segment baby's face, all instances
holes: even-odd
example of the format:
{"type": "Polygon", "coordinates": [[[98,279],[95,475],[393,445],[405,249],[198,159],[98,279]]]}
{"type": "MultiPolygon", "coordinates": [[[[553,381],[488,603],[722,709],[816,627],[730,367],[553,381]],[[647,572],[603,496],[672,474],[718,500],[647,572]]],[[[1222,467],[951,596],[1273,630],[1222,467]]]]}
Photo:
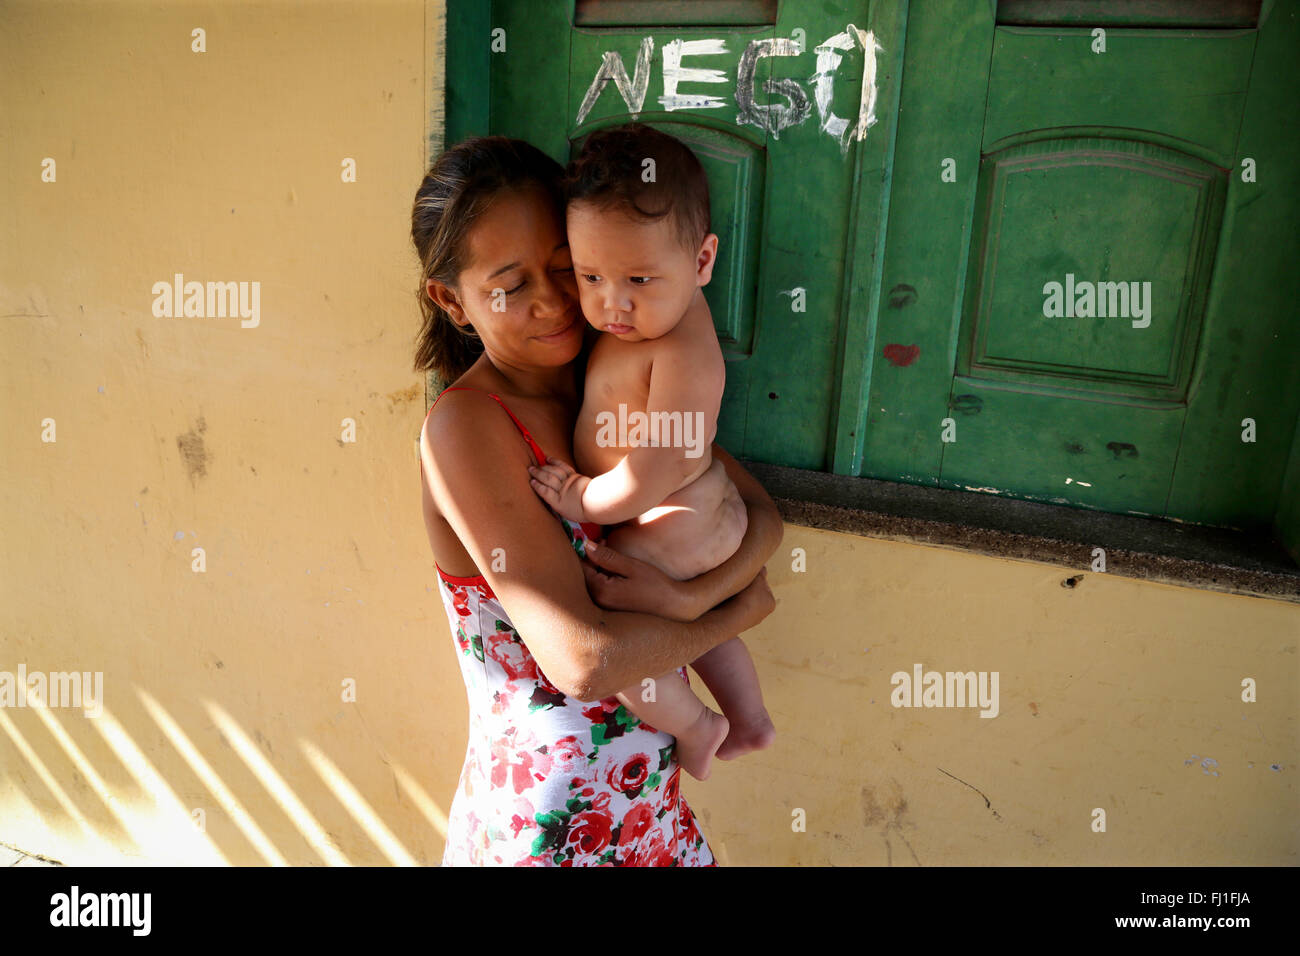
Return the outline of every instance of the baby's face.
{"type": "Polygon", "coordinates": [[[584,315],[592,326],[629,342],[658,338],[676,327],[700,288],[711,279],[714,247],[707,236],[702,250],[689,249],[681,242],[671,215],[652,222],[637,222],[619,209],[604,209],[585,202],[570,203],[566,218],[575,278],[584,315]]]}

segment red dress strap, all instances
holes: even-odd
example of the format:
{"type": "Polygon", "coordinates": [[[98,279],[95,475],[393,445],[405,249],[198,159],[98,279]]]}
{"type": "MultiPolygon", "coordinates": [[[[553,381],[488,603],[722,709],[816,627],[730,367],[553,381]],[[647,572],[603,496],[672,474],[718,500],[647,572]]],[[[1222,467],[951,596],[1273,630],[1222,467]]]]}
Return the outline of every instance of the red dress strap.
{"type": "MultiPolygon", "coordinates": [[[[489,393],[484,390],[470,387],[458,386],[452,386],[443,390],[438,399],[447,392],[455,390],[470,390],[482,392],[496,401],[510,417],[529,445],[540,467],[548,462],[546,456],[540,447],[534,440],[524,425],[495,393],[489,393]]],[[[437,399],[434,404],[436,407],[437,399]]]]}
{"type": "MultiPolygon", "coordinates": [[[[456,390],[468,390],[482,392],[495,400],[510,417],[529,445],[539,466],[547,464],[547,457],[522,423],[497,395],[481,389],[462,386],[452,386],[443,390],[433,404],[435,406],[445,392],[456,390]]],[[[480,586],[489,596],[493,596],[485,577],[480,574],[470,577],[460,577],[448,575],[435,562],[439,575],[450,584],[462,585],[469,584],[480,586]]],[[[584,535],[590,540],[597,541],[603,537],[603,529],[599,524],[584,522],[579,525],[584,535]]],[[[574,535],[570,532],[571,541],[574,535]]]]}

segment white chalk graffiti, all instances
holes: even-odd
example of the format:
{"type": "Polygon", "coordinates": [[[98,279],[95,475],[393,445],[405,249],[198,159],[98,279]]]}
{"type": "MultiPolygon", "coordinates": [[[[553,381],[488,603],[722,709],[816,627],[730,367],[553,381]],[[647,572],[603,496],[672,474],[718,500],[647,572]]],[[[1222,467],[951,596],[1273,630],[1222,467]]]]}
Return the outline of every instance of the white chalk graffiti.
{"type": "Polygon", "coordinates": [[[822,130],[839,140],[842,152],[846,152],[851,139],[865,140],[867,128],[877,122],[874,111],[877,92],[875,80],[877,52],[883,52],[869,31],[865,32],[849,23],[847,30],[836,35],[814,49],[817,54],[817,71],[814,75],[816,101],[822,130]],[[855,41],[865,52],[858,121],[850,134],[847,119],[835,115],[830,109],[833,92],[834,74],[843,58],[836,50],[853,50],[855,41]]]}
{"type": "MultiPolygon", "coordinates": [[[[884,52],[870,30],[864,31],[849,23],[846,29],[815,46],[816,70],[809,78],[813,93],[812,102],[798,81],[790,78],[764,80],[762,90],[770,96],[785,98],[786,103],[758,104],[754,100],[757,65],[760,58],[798,56],[805,51],[800,38],[760,38],[749,43],[739,59],[734,97],[737,109],[736,125],[753,125],[770,133],[775,140],[782,129],[803,124],[811,115],[814,100],[820,129],[838,142],[844,155],[853,141],[865,141],[868,128],[876,123],[877,79],[877,54],[884,52]],[[864,55],[858,114],[855,123],[832,112],[835,78],[845,53],[860,48],[864,55]]],[[[683,83],[723,84],[729,80],[723,70],[682,66],[683,57],[723,55],[728,52],[724,39],[672,40],[661,48],[663,94],[657,101],[668,112],[684,109],[715,109],[727,106],[722,96],[678,90],[683,83]]],[[[603,51],[601,63],[579,106],[575,123],[582,125],[611,79],[633,120],[644,108],[654,49],[654,38],[642,38],[631,80],[619,52],[603,51]]]]}
{"type": "Polygon", "coordinates": [[[739,111],[736,121],[737,125],[750,124],[768,130],[776,140],[782,128],[802,123],[810,114],[811,104],[796,80],[788,79],[769,79],[763,82],[763,90],[772,95],[784,96],[789,102],[789,106],[780,104],[764,105],[754,103],[754,77],[758,58],[773,56],[796,56],[803,52],[801,43],[796,40],[783,38],[756,40],[751,42],[742,55],[738,68],[736,98],[739,111]]]}
{"type": "Polygon", "coordinates": [[[667,112],[682,109],[720,108],[725,105],[720,97],[701,94],[678,94],[677,87],[680,82],[725,83],[727,79],[723,71],[680,66],[682,57],[688,55],[701,56],[727,53],[724,40],[699,40],[685,41],[677,38],[663,47],[663,73],[664,95],[658,99],[667,112]]]}
{"type": "Polygon", "coordinates": [[[650,78],[650,62],[654,46],[653,38],[647,36],[641,42],[636,61],[634,79],[629,80],[622,58],[616,51],[603,52],[602,64],[585,95],[578,112],[577,123],[581,124],[592,108],[610,79],[614,80],[619,93],[631,114],[635,117],[642,109],[650,78]]]}

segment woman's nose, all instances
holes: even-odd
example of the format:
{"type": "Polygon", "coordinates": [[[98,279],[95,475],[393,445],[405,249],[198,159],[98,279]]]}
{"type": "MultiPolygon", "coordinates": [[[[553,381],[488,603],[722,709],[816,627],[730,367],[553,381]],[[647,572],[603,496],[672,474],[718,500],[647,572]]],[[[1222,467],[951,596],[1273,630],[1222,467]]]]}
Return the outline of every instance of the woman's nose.
{"type": "Polygon", "coordinates": [[[564,283],[548,275],[540,284],[539,290],[535,300],[535,307],[541,314],[559,314],[568,310],[576,300],[564,283]]]}

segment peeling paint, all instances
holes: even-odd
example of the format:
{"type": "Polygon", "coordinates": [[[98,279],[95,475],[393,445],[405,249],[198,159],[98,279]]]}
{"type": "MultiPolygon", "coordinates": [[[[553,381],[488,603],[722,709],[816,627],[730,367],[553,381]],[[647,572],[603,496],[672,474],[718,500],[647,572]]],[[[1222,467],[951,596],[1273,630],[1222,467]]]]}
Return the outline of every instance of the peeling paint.
{"type": "Polygon", "coordinates": [[[1198,755],[1193,755],[1184,762],[1185,766],[1189,766],[1196,763],[1199,759],[1203,774],[1218,777],[1220,776],[1219,772],[1215,769],[1218,765],[1218,761],[1213,758],[1207,757],[1202,758],[1198,755]]]}

